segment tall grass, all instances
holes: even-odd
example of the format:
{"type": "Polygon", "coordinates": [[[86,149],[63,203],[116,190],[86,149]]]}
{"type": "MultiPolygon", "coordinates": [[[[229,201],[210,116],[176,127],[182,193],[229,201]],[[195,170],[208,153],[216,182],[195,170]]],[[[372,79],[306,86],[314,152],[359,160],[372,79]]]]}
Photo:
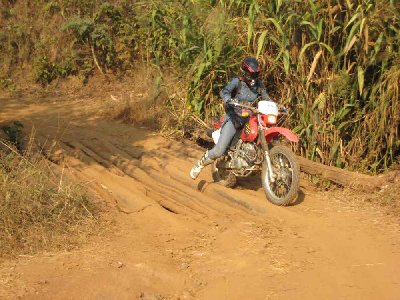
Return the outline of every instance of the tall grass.
{"type": "MultiPolygon", "coordinates": [[[[57,33],[65,42],[64,50],[51,58],[55,42],[47,43],[40,51],[49,60],[40,68],[52,67],[36,74],[53,74],[56,78],[60,73],[82,74],[87,79],[97,67],[103,73],[123,73],[134,69],[137,61],[158,65],[162,69],[178,74],[177,83],[173,90],[185,90],[187,106],[196,114],[205,119],[221,112],[218,90],[237,72],[239,60],[245,55],[254,55],[263,63],[263,78],[272,96],[290,108],[291,114],[288,123],[301,137],[300,153],[308,158],[332,165],[374,173],[381,171],[397,160],[400,151],[399,122],[400,3],[396,1],[351,0],[271,0],[167,1],[155,0],[134,2],[125,0],[104,2],[58,0],[54,1],[36,1],[34,5],[38,11],[46,10],[47,18],[64,30],[57,33]]],[[[25,53],[31,28],[22,23],[9,11],[24,1],[9,2],[3,10],[9,30],[0,37],[4,42],[2,47],[9,53],[17,49],[20,56],[25,53]]],[[[7,55],[2,62],[11,64],[7,55]]]]}

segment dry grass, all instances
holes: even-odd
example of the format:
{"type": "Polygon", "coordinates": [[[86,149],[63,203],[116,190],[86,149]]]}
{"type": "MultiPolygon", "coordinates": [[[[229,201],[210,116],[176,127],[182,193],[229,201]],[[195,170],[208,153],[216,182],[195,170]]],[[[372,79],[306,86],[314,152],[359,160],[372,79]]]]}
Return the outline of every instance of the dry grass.
{"type": "Polygon", "coordinates": [[[194,130],[192,115],[190,111],[186,106],[186,92],[174,74],[166,72],[162,75],[157,67],[152,68],[145,64],[141,65],[138,64],[134,75],[121,84],[118,92],[110,92],[110,94],[103,102],[102,114],[125,123],[160,131],[164,135],[169,136],[182,137],[186,132],[194,130]]]}
{"type": "Polygon", "coordinates": [[[370,202],[380,206],[386,208],[388,214],[393,215],[400,218],[400,164],[396,163],[398,164],[392,166],[391,170],[386,174],[386,178],[388,178],[387,184],[382,187],[380,191],[371,195],[367,195],[365,198],[365,202],[370,202]]]}
{"type": "Polygon", "coordinates": [[[98,224],[98,213],[95,205],[91,202],[83,188],[71,182],[63,171],[58,174],[51,169],[51,163],[38,154],[28,151],[24,154],[20,154],[11,144],[7,144],[4,140],[0,140],[1,145],[0,150],[0,257],[10,257],[22,254],[31,254],[42,250],[59,249],[70,249],[86,239],[98,224]]]}
{"type": "Polygon", "coordinates": [[[365,207],[363,206],[371,207],[384,213],[389,216],[393,216],[398,220],[400,220],[400,171],[395,171],[387,174],[386,175],[387,178],[391,178],[394,180],[389,180],[386,185],[382,186],[380,190],[373,193],[369,193],[361,191],[356,191],[349,189],[342,189],[334,190],[330,189],[329,192],[336,199],[350,203],[354,206],[365,207]]]}
{"type": "Polygon", "coordinates": [[[397,183],[386,186],[380,192],[375,194],[370,197],[368,197],[366,201],[376,203],[381,206],[387,208],[389,213],[394,215],[398,217],[400,217],[400,199],[399,195],[400,191],[400,183],[397,183]]]}

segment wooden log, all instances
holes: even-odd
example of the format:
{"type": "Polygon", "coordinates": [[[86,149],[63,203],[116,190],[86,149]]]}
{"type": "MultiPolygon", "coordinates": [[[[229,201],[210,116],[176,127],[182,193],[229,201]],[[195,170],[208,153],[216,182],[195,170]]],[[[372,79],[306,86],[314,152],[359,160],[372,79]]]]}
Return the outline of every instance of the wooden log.
{"type": "Polygon", "coordinates": [[[327,166],[320,163],[314,162],[305,158],[298,156],[297,157],[300,164],[301,171],[311,175],[315,175],[331,181],[344,187],[348,187],[356,190],[369,191],[373,191],[378,189],[386,185],[394,180],[398,176],[398,172],[393,172],[389,174],[385,175],[377,176],[372,176],[350,171],[331,166],[327,166]]]}

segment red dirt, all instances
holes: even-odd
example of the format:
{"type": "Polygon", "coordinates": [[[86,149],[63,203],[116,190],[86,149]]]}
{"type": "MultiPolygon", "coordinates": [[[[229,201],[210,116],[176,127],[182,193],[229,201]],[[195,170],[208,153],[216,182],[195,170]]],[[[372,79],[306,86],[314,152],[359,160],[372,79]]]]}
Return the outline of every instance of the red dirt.
{"type": "Polygon", "coordinates": [[[266,200],[258,177],[253,177],[233,189],[228,189],[213,183],[208,168],[202,173],[199,180],[193,182],[188,175],[190,167],[202,153],[202,149],[186,141],[179,142],[167,140],[149,130],[104,120],[98,116],[99,101],[65,101],[33,103],[14,100],[1,100],[0,121],[21,119],[26,126],[35,125],[39,142],[57,140],[57,146],[49,152],[49,157],[63,165],[77,178],[111,207],[109,212],[116,220],[115,232],[108,233],[78,250],[59,253],[46,253],[5,262],[0,267],[0,298],[47,299],[297,299],[398,299],[400,294],[400,239],[398,222],[374,207],[343,200],[347,196],[342,192],[317,192],[302,181],[299,200],[293,206],[281,208],[271,205],[266,200]]]}

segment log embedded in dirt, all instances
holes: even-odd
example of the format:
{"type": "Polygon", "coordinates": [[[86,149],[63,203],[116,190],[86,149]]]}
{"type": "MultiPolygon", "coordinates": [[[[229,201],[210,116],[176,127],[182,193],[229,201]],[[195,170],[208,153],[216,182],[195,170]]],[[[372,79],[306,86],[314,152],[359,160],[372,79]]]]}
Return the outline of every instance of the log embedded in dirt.
{"type": "Polygon", "coordinates": [[[311,175],[316,175],[345,187],[349,187],[356,190],[371,191],[378,189],[382,187],[392,181],[398,175],[396,172],[383,176],[371,176],[355,172],[349,171],[335,167],[323,165],[323,164],[311,161],[305,158],[298,156],[298,160],[300,164],[301,171],[311,175]]]}

